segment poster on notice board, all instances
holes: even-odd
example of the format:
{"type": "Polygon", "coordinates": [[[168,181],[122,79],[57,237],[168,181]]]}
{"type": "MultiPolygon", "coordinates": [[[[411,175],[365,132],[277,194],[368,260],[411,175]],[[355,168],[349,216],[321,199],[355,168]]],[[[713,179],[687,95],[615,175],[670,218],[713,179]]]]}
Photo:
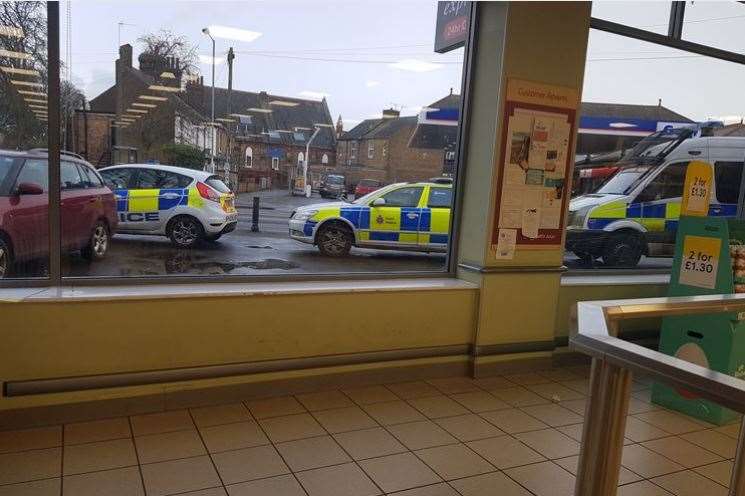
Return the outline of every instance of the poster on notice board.
{"type": "Polygon", "coordinates": [[[567,187],[571,165],[571,141],[575,128],[578,92],[570,88],[508,78],[503,120],[502,149],[498,159],[499,181],[496,191],[496,206],[491,243],[497,259],[512,259],[515,251],[524,248],[546,248],[560,245],[562,237],[563,215],[568,195],[567,187]],[[504,247],[505,230],[514,230],[511,254],[506,256],[506,249],[498,250],[496,246],[504,247]]]}

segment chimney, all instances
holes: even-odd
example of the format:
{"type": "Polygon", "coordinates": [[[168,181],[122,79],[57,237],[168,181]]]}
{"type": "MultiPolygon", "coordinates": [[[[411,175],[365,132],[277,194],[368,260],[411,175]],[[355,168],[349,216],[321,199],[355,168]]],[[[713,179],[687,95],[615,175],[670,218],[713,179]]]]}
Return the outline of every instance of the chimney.
{"type": "Polygon", "coordinates": [[[133,50],[131,44],[124,44],[119,47],[119,57],[115,63],[115,80],[117,85],[121,79],[121,71],[127,68],[132,68],[133,50]]]}
{"type": "Polygon", "coordinates": [[[660,97],[658,100],[658,107],[661,107],[662,105],[662,100],[660,97]]]}
{"type": "Polygon", "coordinates": [[[397,118],[400,116],[400,111],[393,108],[388,108],[390,109],[384,109],[382,113],[382,118],[384,119],[397,118]]]}

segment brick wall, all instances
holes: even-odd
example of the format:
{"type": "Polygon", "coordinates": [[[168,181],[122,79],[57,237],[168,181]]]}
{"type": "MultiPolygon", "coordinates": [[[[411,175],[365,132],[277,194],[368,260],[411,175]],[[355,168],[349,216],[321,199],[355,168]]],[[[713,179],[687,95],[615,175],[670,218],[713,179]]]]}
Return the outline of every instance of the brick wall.
{"type": "Polygon", "coordinates": [[[72,151],[81,155],[92,164],[97,167],[103,167],[111,164],[110,146],[111,144],[111,124],[114,119],[114,115],[107,113],[76,111],[74,116],[75,138],[72,151]]]}

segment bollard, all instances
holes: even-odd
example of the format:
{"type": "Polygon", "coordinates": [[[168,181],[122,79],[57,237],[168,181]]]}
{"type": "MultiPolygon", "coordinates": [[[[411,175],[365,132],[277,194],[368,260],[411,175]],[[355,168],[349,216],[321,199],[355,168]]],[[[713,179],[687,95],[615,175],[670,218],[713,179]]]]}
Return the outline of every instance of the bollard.
{"type": "Polygon", "coordinates": [[[260,199],[257,195],[253,197],[252,221],[251,232],[259,232],[259,217],[260,199]]]}

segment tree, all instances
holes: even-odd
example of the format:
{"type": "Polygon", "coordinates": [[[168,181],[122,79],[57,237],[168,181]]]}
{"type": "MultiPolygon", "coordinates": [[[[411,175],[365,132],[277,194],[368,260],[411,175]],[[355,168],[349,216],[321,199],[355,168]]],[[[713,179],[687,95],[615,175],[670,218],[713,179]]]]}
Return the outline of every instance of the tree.
{"type": "Polygon", "coordinates": [[[203,170],[206,159],[204,151],[197,147],[191,145],[174,143],[169,143],[162,146],[162,153],[167,163],[171,165],[198,170],[203,170]]]}
{"type": "Polygon", "coordinates": [[[141,36],[137,41],[143,45],[140,57],[149,57],[163,59],[170,57],[178,58],[178,69],[185,74],[195,74],[198,72],[197,57],[197,50],[195,46],[192,46],[186,37],[175,35],[170,31],[164,29],[156,33],[152,33],[141,36]]]}

